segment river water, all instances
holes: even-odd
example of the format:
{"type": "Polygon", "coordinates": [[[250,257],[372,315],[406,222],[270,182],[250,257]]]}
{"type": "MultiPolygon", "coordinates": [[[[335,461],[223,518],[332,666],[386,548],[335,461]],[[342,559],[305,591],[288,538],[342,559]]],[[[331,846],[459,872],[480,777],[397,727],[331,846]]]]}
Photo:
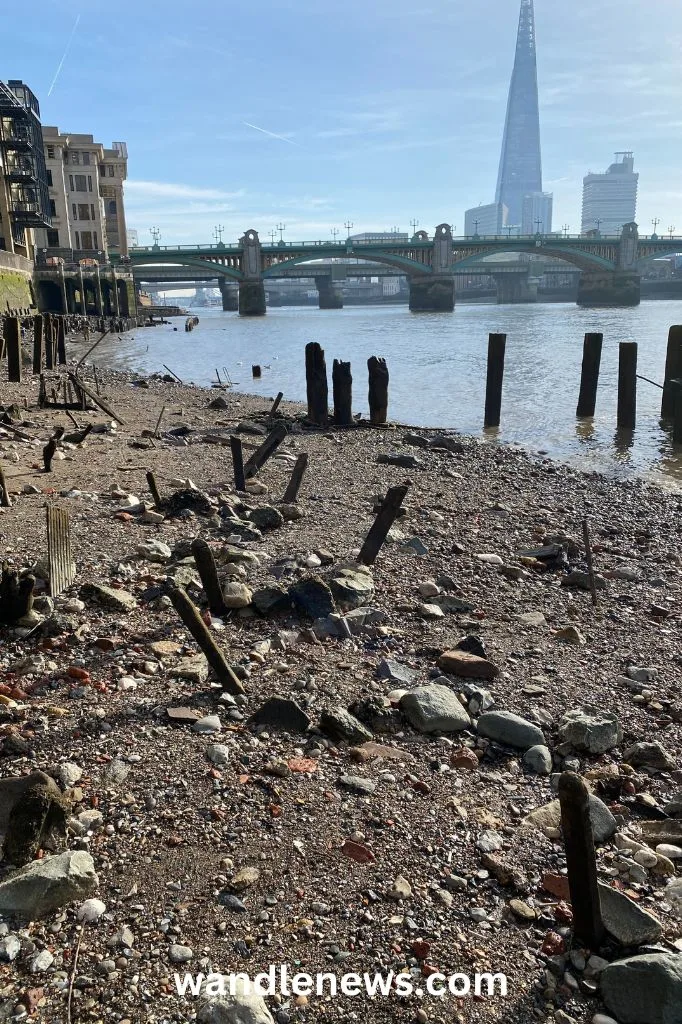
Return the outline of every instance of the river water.
{"type": "Polygon", "coordinates": [[[309,307],[275,307],[263,318],[243,318],[211,308],[196,308],[201,321],[191,334],[184,331],[184,320],[104,340],[92,358],[100,365],[149,373],[161,371],[164,363],[184,380],[207,385],[224,366],[239,390],[271,397],[281,390],[287,400],[305,400],[304,346],[317,340],[325,350],[331,386],[332,359],[351,360],[354,380],[354,411],[367,413],[367,357],[374,355],[386,357],[390,374],[389,418],[414,425],[446,427],[540,451],[587,470],[597,470],[618,476],[645,475],[673,489],[682,489],[682,449],[673,447],[669,432],[659,421],[661,390],[640,380],[636,431],[619,437],[616,430],[618,346],[620,341],[638,341],[638,373],[662,383],[669,325],[682,322],[682,304],[674,301],[648,301],[633,309],[583,310],[572,304],[508,305],[458,305],[454,314],[411,314],[405,306],[371,306],[322,311],[309,307]],[[482,431],[488,332],[508,334],[500,431],[482,431]],[[583,337],[587,331],[602,331],[604,342],[596,416],[593,421],[576,421],[575,412],[579,387],[583,337]],[[263,365],[262,379],[252,380],[251,364],[263,365]]]}

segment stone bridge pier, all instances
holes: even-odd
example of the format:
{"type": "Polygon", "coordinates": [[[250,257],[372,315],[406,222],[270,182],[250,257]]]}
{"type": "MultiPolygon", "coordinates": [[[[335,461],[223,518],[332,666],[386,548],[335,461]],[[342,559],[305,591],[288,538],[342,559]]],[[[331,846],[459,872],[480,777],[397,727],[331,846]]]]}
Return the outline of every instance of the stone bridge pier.
{"type": "Polygon", "coordinates": [[[637,268],[639,238],[637,224],[633,223],[623,225],[618,254],[618,264],[616,269],[611,269],[583,271],[579,281],[577,304],[584,307],[615,306],[628,307],[639,305],[641,297],[641,278],[637,268]]]}
{"type": "Polygon", "coordinates": [[[238,299],[238,310],[240,316],[261,316],[266,314],[266,295],[264,282],[261,271],[261,247],[257,231],[248,230],[240,240],[243,250],[243,270],[244,278],[239,282],[238,299]]]}
{"type": "Polygon", "coordinates": [[[496,284],[498,304],[513,304],[536,303],[538,299],[538,279],[532,278],[527,274],[502,273],[493,275],[496,284]]]}
{"type": "Polygon", "coordinates": [[[222,307],[223,311],[238,311],[239,307],[239,290],[237,285],[230,282],[224,277],[220,277],[218,283],[222,299],[222,307]]]}
{"type": "Polygon", "coordinates": [[[414,312],[453,312],[455,307],[455,278],[452,268],[452,236],[450,224],[441,224],[435,229],[431,274],[411,275],[408,280],[409,284],[409,309],[414,312]]]}
{"type": "Polygon", "coordinates": [[[320,310],[339,309],[343,309],[343,297],[339,287],[329,275],[315,276],[315,282],[318,292],[318,305],[320,310]]]}

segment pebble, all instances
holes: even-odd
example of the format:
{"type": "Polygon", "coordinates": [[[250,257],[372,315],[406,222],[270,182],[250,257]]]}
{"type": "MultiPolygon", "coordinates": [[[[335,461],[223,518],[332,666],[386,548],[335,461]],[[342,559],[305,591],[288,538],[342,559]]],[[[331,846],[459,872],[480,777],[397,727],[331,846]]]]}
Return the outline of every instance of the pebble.
{"type": "Polygon", "coordinates": [[[178,964],[186,963],[192,959],[194,955],[193,950],[188,946],[177,944],[172,944],[169,948],[169,958],[173,963],[178,964]]]}
{"type": "Polygon", "coordinates": [[[106,905],[100,900],[96,898],[90,898],[82,903],[77,912],[77,918],[87,924],[96,924],[106,911],[106,905]]]}
{"type": "Polygon", "coordinates": [[[218,716],[214,715],[210,715],[192,722],[191,728],[196,732],[204,734],[216,733],[221,731],[221,722],[218,716]]]}

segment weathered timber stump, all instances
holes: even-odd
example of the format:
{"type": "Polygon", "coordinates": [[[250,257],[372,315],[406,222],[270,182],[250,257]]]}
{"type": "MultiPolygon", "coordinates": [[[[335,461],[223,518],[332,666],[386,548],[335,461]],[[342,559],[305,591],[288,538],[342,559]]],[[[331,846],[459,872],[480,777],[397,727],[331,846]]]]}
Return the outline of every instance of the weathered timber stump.
{"type": "Polygon", "coordinates": [[[332,372],[333,392],[334,416],[335,423],[339,425],[352,425],[352,386],[351,363],[334,359],[332,372]]]}
{"type": "Polygon", "coordinates": [[[370,423],[379,425],[387,423],[389,374],[387,365],[384,359],[373,356],[368,359],[369,388],[368,399],[369,405],[370,423]]]}
{"type": "Polygon", "coordinates": [[[324,351],[317,342],[311,342],[306,345],[305,354],[308,419],[316,425],[328,425],[328,386],[326,364],[324,351]]]}

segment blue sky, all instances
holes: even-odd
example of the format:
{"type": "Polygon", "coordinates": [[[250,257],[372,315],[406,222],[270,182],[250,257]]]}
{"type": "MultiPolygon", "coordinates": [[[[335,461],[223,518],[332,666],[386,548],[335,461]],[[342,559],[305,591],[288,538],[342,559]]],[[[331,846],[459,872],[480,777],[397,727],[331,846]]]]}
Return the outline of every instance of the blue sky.
{"type": "MultiPolygon", "coordinates": [[[[129,148],[128,222],[148,244],[152,225],[161,228],[162,243],[210,241],[215,224],[223,225],[225,242],[254,226],[264,237],[280,221],[289,240],[325,238],[350,219],[356,230],[408,228],[413,217],[427,230],[446,220],[462,230],[465,208],[493,199],[520,0],[298,0],[200,0],[35,0],[3,12],[4,78],[23,78],[40,97],[43,122],[68,131],[93,133],[98,141],[126,140],[129,148]],[[48,93],[71,37],[71,44],[49,97],[48,93]],[[283,137],[275,139],[244,122],[283,137]]],[[[682,3],[673,0],[536,0],[544,186],[555,194],[555,227],[579,228],[582,175],[606,169],[615,150],[633,149],[640,176],[638,219],[642,233],[650,233],[653,217],[660,217],[659,234],[673,224],[682,235],[682,3]]]]}

